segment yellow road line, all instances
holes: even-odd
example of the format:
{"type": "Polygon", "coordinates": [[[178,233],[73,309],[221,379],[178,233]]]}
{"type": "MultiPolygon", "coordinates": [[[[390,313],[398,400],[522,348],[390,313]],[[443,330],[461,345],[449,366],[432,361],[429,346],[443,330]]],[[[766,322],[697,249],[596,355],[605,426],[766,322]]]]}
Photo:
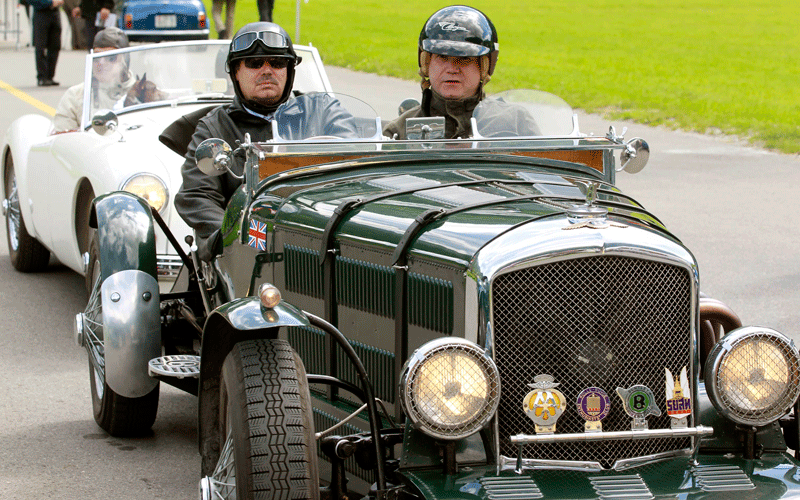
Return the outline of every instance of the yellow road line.
{"type": "Polygon", "coordinates": [[[56,111],[54,108],[44,103],[17,89],[1,80],[0,81],[0,89],[4,90],[10,94],[42,111],[50,116],[54,116],[56,111]]]}

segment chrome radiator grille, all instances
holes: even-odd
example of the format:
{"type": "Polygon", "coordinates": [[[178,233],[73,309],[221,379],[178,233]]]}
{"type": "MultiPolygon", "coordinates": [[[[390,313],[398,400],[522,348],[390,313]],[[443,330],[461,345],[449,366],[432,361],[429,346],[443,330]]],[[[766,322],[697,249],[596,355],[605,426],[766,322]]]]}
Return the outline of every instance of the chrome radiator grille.
{"type": "MultiPolygon", "coordinates": [[[[539,374],[552,374],[567,399],[567,407],[557,423],[556,433],[584,432],[584,421],[576,410],[576,396],[587,386],[603,387],[611,401],[611,412],[603,421],[603,431],[630,430],[631,419],[624,411],[616,388],[644,384],[653,391],[663,416],[648,418],[649,429],[670,428],[670,419],[665,410],[665,366],[675,375],[684,366],[690,369],[691,329],[691,277],[686,269],[662,263],[618,256],[599,256],[555,262],[498,275],[492,286],[495,359],[501,374],[502,395],[499,410],[500,454],[515,458],[519,450],[509,442],[509,435],[534,434],[534,425],[522,409],[524,396],[531,390],[527,385],[539,374]]],[[[688,437],[629,441],[556,443],[525,445],[522,457],[530,459],[596,461],[608,469],[617,460],[687,448],[690,444],[688,437]]]]}

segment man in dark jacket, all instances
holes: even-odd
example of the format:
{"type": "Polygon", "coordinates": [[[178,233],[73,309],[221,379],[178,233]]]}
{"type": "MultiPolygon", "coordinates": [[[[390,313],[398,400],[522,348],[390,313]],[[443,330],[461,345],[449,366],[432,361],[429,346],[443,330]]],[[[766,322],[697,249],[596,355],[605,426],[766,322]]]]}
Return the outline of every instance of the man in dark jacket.
{"type": "MultiPolygon", "coordinates": [[[[79,16],[85,20],[85,39],[89,42],[93,40],[98,32],[104,29],[107,19],[114,9],[114,0],[81,0],[80,5],[72,10],[72,14],[75,18],[79,16]]],[[[91,44],[88,49],[91,50],[91,44]]]]}
{"type": "Polygon", "coordinates": [[[281,135],[308,137],[318,135],[354,136],[356,128],[353,118],[332,97],[325,95],[308,95],[292,98],[295,67],[301,60],[295,52],[290,38],[283,28],[274,23],[256,22],[242,27],[232,39],[226,65],[234,86],[235,98],[231,104],[218,107],[199,120],[186,153],[182,169],[183,183],[175,198],[176,210],[198,236],[199,255],[206,261],[218,251],[218,233],[228,201],[242,183],[241,175],[244,169],[244,158],[236,154],[230,172],[214,177],[203,174],[196,165],[195,152],[201,141],[210,138],[221,138],[233,147],[249,133],[252,142],[263,142],[273,138],[271,124],[280,106],[285,103],[280,112],[293,125],[281,135]]]}
{"type": "MultiPolygon", "coordinates": [[[[489,82],[494,71],[499,52],[498,36],[494,26],[487,16],[477,9],[461,5],[442,8],[427,19],[420,34],[418,48],[419,73],[422,78],[421,85],[423,91],[421,105],[412,108],[384,127],[383,135],[396,139],[406,139],[406,122],[407,118],[441,116],[445,118],[445,139],[473,137],[470,120],[476,107],[485,99],[484,85],[489,82]]],[[[506,117],[517,135],[538,135],[538,129],[530,116],[518,107],[499,101],[482,104],[483,114],[492,118],[506,117]]]]}
{"type": "Polygon", "coordinates": [[[63,4],[63,0],[28,0],[28,4],[34,8],[32,24],[38,86],[58,86],[58,82],[53,80],[61,46],[61,27],[59,7],[63,4]]]}

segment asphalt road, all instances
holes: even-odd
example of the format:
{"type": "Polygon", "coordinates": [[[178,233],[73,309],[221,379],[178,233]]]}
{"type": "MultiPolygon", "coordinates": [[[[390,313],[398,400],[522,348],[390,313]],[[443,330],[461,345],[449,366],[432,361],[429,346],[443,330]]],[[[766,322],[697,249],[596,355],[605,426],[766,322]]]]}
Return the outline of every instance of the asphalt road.
{"type": "MultiPolygon", "coordinates": [[[[45,273],[26,275],[15,272],[8,261],[4,223],[0,243],[0,454],[0,499],[174,499],[195,498],[200,463],[196,445],[196,399],[163,385],[158,417],[151,436],[124,440],[108,437],[92,420],[86,354],[72,342],[73,315],[83,309],[86,299],[82,278],[54,261],[45,273]]],[[[619,122],[609,123],[597,117],[580,114],[581,130],[603,136],[610,124],[629,127],[627,137],[641,136],[649,142],[652,151],[649,165],[639,175],[619,174],[618,185],[652,211],[691,249],[699,262],[702,291],[729,304],[746,323],[770,326],[800,340],[800,275],[797,250],[800,246],[795,191],[800,182],[800,158],[745,147],[734,141],[619,122]]],[[[62,51],[56,76],[61,88],[36,88],[33,52],[28,48],[16,51],[13,44],[0,44],[0,133],[4,134],[12,120],[26,113],[45,113],[54,106],[67,86],[82,81],[84,53],[62,51]]],[[[330,68],[329,77],[337,91],[363,97],[385,117],[395,117],[397,104],[405,97],[419,95],[417,84],[330,68]]]]}

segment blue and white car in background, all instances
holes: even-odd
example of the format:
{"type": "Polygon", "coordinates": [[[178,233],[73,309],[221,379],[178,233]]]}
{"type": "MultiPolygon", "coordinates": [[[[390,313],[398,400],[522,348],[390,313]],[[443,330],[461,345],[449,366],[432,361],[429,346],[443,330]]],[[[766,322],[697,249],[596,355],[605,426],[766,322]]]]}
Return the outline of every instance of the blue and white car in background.
{"type": "Polygon", "coordinates": [[[209,20],[203,3],[199,0],[126,0],[123,4],[121,14],[119,19],[120,27],[127,35],[131,41],[148,42],[194,40],[207,40],[209,35],[209,20]]]}

